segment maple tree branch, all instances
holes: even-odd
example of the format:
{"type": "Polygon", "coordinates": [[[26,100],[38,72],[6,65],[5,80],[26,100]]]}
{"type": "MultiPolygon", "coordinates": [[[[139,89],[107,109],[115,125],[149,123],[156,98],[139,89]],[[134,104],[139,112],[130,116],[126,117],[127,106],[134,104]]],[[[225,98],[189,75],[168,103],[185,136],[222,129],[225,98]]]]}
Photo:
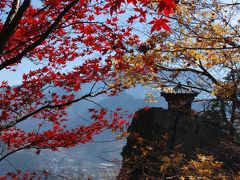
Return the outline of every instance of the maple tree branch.
{"type": "Polygon", "coordinates": [[[83,24],[99,24],[103,25],[104,23],[103,22],[93,21],[89,22],[91,21],[78,21],[80,22],[71,23],[67,25],[59,26],[61,27],[56,27],[55,30],[59,28],[64,28],[69,27],[74,25],[83,24]]]}
{"type": "Polygon", "coordinates": [[[48,104],[39,108],[36,110],[18,119],[12,120],[10,120],[10,122],[8,124],[0,126],[0,131],[7,129],[19,123],[36,114],[46,109],[53,109],[60,108],[66,106],[68,106],[75,103],[85,99],[89,97],[95,97],[103,93],[105,93],[108,91],[106,90],[102,91],[101,91],[95,94],[93,94],[89,93],[79,98],[69,101],[65,103],[53,105],[48,104]]]}
{"type": "MultiPolygon", "coordinates": [[[[201,62],[200,60],[198,67],[199,66],[202,70],[203,71],[194,70],[196,69],[184,68],[176,68],[174,69],[162,66],[159,66],[161,70],[172,71],[170,72],[176,71],[180,71],[185,72],[183,71],[188,72],[186,71],[192,72],[198,74],[200,74],[209,78],[214,84],[219,85],[220,85],[220,82],[215,79],[204,67],[201,62]]],[[[229,100],[234,102],[237,109],[238,108],[240,107],[240,100],[235,96],[237,95],[233,95],[233,96],[226,98],[229,100]]],[[[209,93],[212,91],[208,91],[204,89],[195,87],[193,88],[197,89],[202,90],[206,92],[210,92],[209,93]]],[[[191,86],[185,86],[188,87],[193,87],[191,86]]],[[[221,99],[222,98],[218,97],[219,98],[221,99]]]]}
{"type": "MultiPolygon", "coordinates": [[[[200,63],[198,66],[201,68],[202,71],[196,69],[186,68],[173,68],[165,67],[160,65],[156,65],[159,70],[163,70],[171,72],[176,72],[174,71],[183,72],[192,72],[200,76],[201,78],[201,76],[205,76],[214,83],[214,84],[219,85],[219,82],[204,68],[201,62],[200,63]]],[[[190,86],[186,85],[186,87],[192,87],[195,89],[202,90],[209,93],[212,91],[209,91],[203,88],[199,88],[194,86],[194,87],[191,84],[190,86]]],[[[173,81],[170,82],[174,83],[173,81]]],[[[167,81],[169,81],[168,79],[167,81]]]]}
{"type": "Polygon", "coordinates": [[[12,21],[18,10],[20,6],[20,0],[14,0],[12,5],[12,9],[11,9],[7,18],[4,24],[4,25],[3,29],[7,27],[12,21]]]}
{"type": "Polygon", "coordinates": [[[14,47],[6,51],[4,51],[2,55],[5,55],[10,53],[14,51],[15,50],[16,50],[21,47],[25,45],[26,45],[26,43],[32,40],[39,38],[41,35],[37,35],[39,36],[32,37],[28,39],[25,41],[21,42],[14,47]]]}
{"type": "Polygon", "coordinates": [[[159,67],[159,70],[164,70],[173,72],[174,71],[183,71],[181,72],[186,71],[193,72],[199,74],[203,74],[204,72],[194,69],[188,68],[171,68],[159,65],[155,65],[157,66],[158,69],[159,67]]]}
{"type": "MultiPolygon", "coordinates": [[[[38,46],[45,40],[47,39],[49,35],[53,32],[60,22],[64,16],[74,5],[78,3],[78,0],[74,0],[65,7],[63,11],[59,14],[55,20],[43,34],[42,34],[38,40],[27,47],[21,52],[16,56],[8,60],[7,60],[1,64],[0,65],[0,70],[4,69],[5,68],[10,65],[12,65],[20,61],[26,54],[34,49],[38,46]]],[[[1,43],[0,46],[1,48],[1,43]]]]}
{"type": "Polygon", "coordinates": [[[236,46],[228,47],[218,47],[214,48],[212,47],[206,48],[208,47],[204,48],[206,47],[178,47],[183,49],[174,50],[170,51],[172,50],[157,50],[155,51],[168,52],[179,52],[187,50],[223,50],[227,49],[225,50],[234,49],[240,49],[240,45],[236,46]]]}
{"type": "Polygon", "coordinates": [[[98,103],[92,100],[86,98],[83,100],[85,100],[94,104],[102,109],[110,111],[112,110],[108,110],[110,109],[104,107],[98,103]]]}
{"type": "MultiPolygon", "coordinates": [[[[202,91],[209,93],[210,93],[212,92],[208,90],[203,87],[200,87],[199,85],[199,87],[191,85],[189,85],[181,83],[182,88],[183,87],[190,88],[202,91]]],[[[180,83],[178,82],[171,81],[172,84],[178,85],[180,83]]]]}
{"type": "Polygon", "coordinates": [[[230,22],[226,20],[224,16],[225,15],[220,15],[220,14],[216,12],[216,10],[215,10],[209,6],[209,10],[210,8],[213,12],[217,13],[215,14],[222,19],[224,23],[225,23],[237,34],[238,34],[238,37],[240,37],[240,33],[239,35],[238,32],[238,31],[234,26],[233,28],[232,24],[228,23],[230,22]]]}
{"type": "Polygon", "coordinates": [[[12,9],[11,9],[10,13],[2,30],[0,33],[0,40],[1,38],[0,45],[0,56],[4,51],[4,49],[7,43],[7,42],[10,38],[15,32],[19,23],[21,20],[25,11],[26,11],[29,6],[31,2],[31,0],[25,0],[19,8],[18,7],[17,3],[19,2],[17,1],[15,2],[12,9]],[[15,12],[16,11],[18,12],[15,12]]]}
{"type": "MultiPolygon", "coordinates": [[[[21,147],[17,149],[11,151],[1,156],[0,157],[0,162],[9,156],[19,151],[26,149],[31,149],[29,148],[34,149],[34,148],[37,149],[48,149],[52,148],[50,146],[38,147],[37,144],[42,143],[51,139],[47,138],[40,141],[34,141],[27,145],[21,147]]],[[[63,146],[54,146],[56,148],[61,147],[63,146]]]]}
{"type": "Polygon", "coordinates": [[[28,145],[22,147],[11,151],[5,154],[0,157],[0,162],[12,154],[24,149],[29,148],[32,146],[28,144],[28,145]]]}
{"type": "MultiPolygon", "coordinates": [[[[42,36],[43,35],[39,35],[32,37],[28,39],[27,40],[20,43],[11,49],[8,50],[3,52],[3,55],[9,54],[10,53],[25,45],[26,45],[26,43],[32,40],[34,40],[42,36]]],[[[95,22],[80,21],[82,22],[73,23],[68,25],[57,27],[54,28],[54,31],[59,29],[60,28],[65,28],[73,25],[82,24],[104,24],[101,22],[93,21],[95,22]]]]}
{"type": "Polygon", "coordinates": [[[37,11],[33,16],[34,17],[41,13],[41,12],[45,10],[49,7],[50,7],[50,4],[47,5],[37,11]]]}
{"type": "Polygon", "coordinates": [[[203,66],[201,61],[199,61],[199,66],[203,71],[204,74],[203,75],[207,76],[214,84],[219,85],[220,83],[206,70],[207,69],[203,67],[205,66],[203,66]]]}
{"type": "Polygon", "coordinates": [[[231,3],[223,4],[226,6],[233,6],[240,5],[240,3],[236,2],[235,3],[231,3]]]}

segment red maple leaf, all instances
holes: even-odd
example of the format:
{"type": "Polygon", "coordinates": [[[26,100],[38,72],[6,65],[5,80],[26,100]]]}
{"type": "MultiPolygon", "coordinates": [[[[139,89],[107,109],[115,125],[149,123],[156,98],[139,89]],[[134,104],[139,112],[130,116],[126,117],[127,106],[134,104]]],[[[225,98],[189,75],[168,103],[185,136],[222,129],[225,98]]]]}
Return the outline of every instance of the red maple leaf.
{"type": "Polygon", "coordinates": [[[162,28],[166,30],[166,31],[170,31],[171,30],[169,26],[166,24],[170,21],[169,20],[162,18],[156,18],[154,19],[149,23],[152,24],[151,33],[155,32],[153,31],[158,31],[162,29],[162,28]]]}

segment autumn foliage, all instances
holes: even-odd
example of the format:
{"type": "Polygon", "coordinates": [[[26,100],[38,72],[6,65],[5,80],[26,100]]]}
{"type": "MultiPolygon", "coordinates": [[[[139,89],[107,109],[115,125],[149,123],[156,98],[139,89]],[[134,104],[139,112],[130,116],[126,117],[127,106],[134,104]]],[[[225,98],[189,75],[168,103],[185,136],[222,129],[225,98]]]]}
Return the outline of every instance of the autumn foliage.
{"type": "MultiPolygon", "coordinates": [[[[152,94],[160,94],[157,91],[169,91],[180,82],[182,87],[189,88],[204,95],[198,98],[206,102],[212,99],[218,103],[219,112],[227,125],[229,126],[229,134],[235,138],[237,132],[236,127],[239,127],[240,97],[240,65],[239,57],[240,47],[239,43],[240,39],[239,32],[239,3],[235,2],[232,3],[220,0],[212,1],[196,0],[178,2],[178,9],[167,20],[171,27],[171,32],[156,31],[152,34],[149,34],[149,38],[139,46],[139,53],[130,53],[125,56],[125,61],[126,69],[124,75],[125,84],[129,86],[139,83],[152,87],[152,93],[148,95],[152,102],[153,99],[152,94]]],[[[152,29],[158,30],[158,26],[154,25],[152,29]]]]}
{"type": "Polygon", "coordinates": [[[1,0],[0,5],[0,71],[10,71],[19,76],[18,67],[24,61],[33,64],[35,68],[22,75],[22,80],[18,85],[13,85],[2,77],[0,83],[0,135],[2,147],[0,161],[12,154],[23,149],[36,149],[36,154],[41,149],[50,149],[55,150],[60,147],[71,147],[80,143],[85,143],[91,140],[93,135],[99,133],[106,128],[119,128],[126,124],[116,111],[112,117],[113,121],[109,121],[107,110],[93,111],[93,124],[82,126],[72,129],[66,129],[67,109],[73,103],[103,94],[114,95],[126,88],[122,83],[116,83],[117,75],[116,69],[124,69],[123,56],[128,52],[134,52],[140,43],[140,38],[133,29],[134,23],[150,23],[153,32],[162,29],[169,30],[166,17],[176,9],[175,3],[171,0],[159,0],[154,2],[149,0],[108,0],[104,1],[78,0],[45,0],[41,1],[21,0],[1,0]],[[24,120],[37,125],[33,131],[26,131],[18,127],[24,120]],[[89,92],[81,96],[76,93],[82,90],[83,85],[92,83],[92,87],[89,92]],[[61,89],[65,94],[58,94],[56,89],[61,89]],[[97,84],[102,84],[101,88],[96,88],[97,84]],[[48,128],[44,128],[47,124],[48,128]]]}

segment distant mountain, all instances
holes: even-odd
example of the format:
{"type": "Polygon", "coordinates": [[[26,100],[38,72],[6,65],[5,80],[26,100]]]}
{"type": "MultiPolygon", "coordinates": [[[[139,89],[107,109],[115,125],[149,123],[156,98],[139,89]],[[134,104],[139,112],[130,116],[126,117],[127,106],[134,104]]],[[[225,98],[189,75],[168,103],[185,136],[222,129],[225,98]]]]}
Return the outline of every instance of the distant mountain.
{"type": "MultiPolygon", "coordinates": [[[[70,149],[62,149],[58,152],[54,152],[47,150],[42,150],[38,157],[33,150],[19,152],[14,154],[2,163],[0,165],[0,175],[10,171],[14,171],[14,168],[25,170],[27,169],[34,170],[38,170],[45,169],[57,174],[69,173],[71,175],[87,174],[95,176],[95,180],[99,174],[99,167],[110,163],[111,161],[116,159],[121,160],[120,152],[126,140],[116,141],[116,134],[108,130],[96,136],[93,141],[86,144],[79,145],[70,149]]],[[[125,92],[122,93],[117,96],[111,97],[104,95],[91,99],[92,100],[103,107],[114,111],[117,108],[121,108],[128,111],[129,113],[133,113],[146,106],[152,107],[154,106],[167,108],[167,104],[163,97],[159,97],[157,103],[148,103],[142,98],[137,98],[139,94],[143,94],[139,90],[135,96],[133,91],[131,91],[131,95],[125,92]]],[[[67,126],[71,129],[87,122],[84,120],[91,121],[90,115],[88,111],[89,108],[100,108],[97,105],[89,101],[82,101],[72,105],[68,111],[68,119],[67,126]]],[[[27,121],[18,126],[27,130],[32,130],[35,125],[32,121],[27,121]]],[[[89,87],[86,87],[78,94],[79,96],[88,92],[89,87]]],[[[198,104],[193,105],[194,109],[198,109],[201,106],[198,104]]],[[[58,94],[64,94],[64,91],[58,90],[58,94]]]]}
{"type": "MultiPolygon", "coordinates": [[[[58,152],[53,152],[48,150],[44,150],[37,156],[34,151],[25,151],[17,153],[8,158],[9,162],[5,161],[0,166],[0,175],[5,173],[9,171],[14,171],[14,168],[9,164],[12,163],[16,169],[28,169],[37,170],[46,169],[50,170],[54,173],[62,175],[63,171],[71,172],[71,176],[75,173],[78,174],[81,172],[85,174],[89,174],[97,176],[95,171],[99,171],[99,165],[107,162],[107,160],[121,159],[120,153],[125,141],[115,141],[116,134],[115,134],[110,131],[105,131],[94,138],[93,142],[88,143],[83,145],[79,145],[74,148],[68,149],[63,149],[58,152]]],[[[102,96],[93,100],[97,103],[106,108],[113,110],[117,108],[122,108],[126,110],[130,113],[133,113],[139,109],[148,106],[155,106],[166,107],[166,102],[161,97],[157,103],[147,103],[144,99],[140,99],[126,93],[122,93],[117,96],[110,97],[108,96],[102,96]]],[[[67,121],[68,128],[73,128],[78,126],[84,123],[84,119],[91,120],[90,115],[88,111],[89,108],[99,108],[97,105],[88,101],[82,101],[75,104],[73,104],[69,110],[68,123],[67,121]]],[[[20,125],[25,129],[28,129],[32,127],[32,123],[28,121],[20,125]]]]}

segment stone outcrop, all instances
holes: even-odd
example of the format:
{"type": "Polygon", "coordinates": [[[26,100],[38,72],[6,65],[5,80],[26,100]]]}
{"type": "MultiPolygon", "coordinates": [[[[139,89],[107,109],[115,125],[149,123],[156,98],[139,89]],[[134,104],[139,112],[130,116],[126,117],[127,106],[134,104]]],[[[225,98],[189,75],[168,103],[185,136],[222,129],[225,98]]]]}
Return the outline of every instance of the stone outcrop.
{"type": "MultiPolygon", "coordinates": [[[[118,179],[141,179],[146,174],[150,177],[154,177],[159,180],[163,175],[159,169],[160,164],[159,157],[165,154],[178,153],[184,154],[185,159],[194,159],[198,153],[212,155],[219,161],[224,163],[223,168],[225,172],[233,173],[240,170],[240,148],[239,144],[235,143],[231,139],[222,129],[223,129],[220,118],[222,118],[217,114],[210,114],[206,113],[199,117],[192,117],[188,115],[185,115],[180,112],[154,107],[155,108],[143,109],[136,112],[128,131],[129,135],[127,139],[127,143],[123,149],[122,153],[123,159],[123,163],[118,179]]],[[[174,171],[168,173],[174,175],[174,171]]]]}

